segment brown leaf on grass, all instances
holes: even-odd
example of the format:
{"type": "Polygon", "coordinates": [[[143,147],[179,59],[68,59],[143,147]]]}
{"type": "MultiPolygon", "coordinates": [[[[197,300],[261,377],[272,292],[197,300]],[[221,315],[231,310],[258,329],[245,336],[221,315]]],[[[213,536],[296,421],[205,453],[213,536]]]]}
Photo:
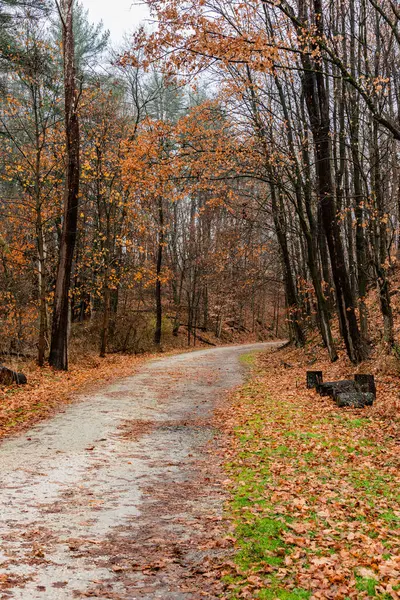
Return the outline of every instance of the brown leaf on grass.
{"type": "MultiPolygon", "coordinates": [[[[393,405],[395,390],[388,375],[378,379],[379,392],[377,403],[368,409],[338,409],[330,399],[322,398],[305,387],[306,356],[304,350],[289,348],[281,352],[259,355],[257,367],[247,383],[232,396],[230,405],[226,404],[217,416],[217,423],[228,436],[225,450],[228,476],[233,482],[229,489],[232,494],[246,493],[247,501],[231,507],[233,522],[245,527],[248,535],[244,537],[239,528],[234,534],[237,546],[244,554],[258,538],[252,539],[252,527],[257,528],[259,523],[275,523],[273,538],[276,549],[247,558],[247,568],[230,568],[237,581],[234,587],[237,599],[247,597],[253,569],[258,569],[258,577],[272,570],[271,579],[285,591],[298,587],[311,593],[312,598],[336,599],[348,597],[355,600],[367,596],[358,589],[354,572],[364,579],[376,579],[379,586],[394,599],[400,579],[400,537],[394,524],[398,518],[397,496],[400,485],[400,454],[394,439],[400,430],[400,415],[382,407],[393,405]],[[265,561],[271,554],[286,567],[273,566],[265,567],[265,561]],[[289,373],[280,368],[279,363],[282,358],[294,366],[289,373]]],[[[343,359],[333,365],[322,359],[313,368],[324,371],[327,379],[349,378],[355,368],[343,359]]]]}
{"type": "Polygon", "coordinates": [[[356,571],[359,576],[365,578],[371,579],[375,579],[377,575],[376,574],[372,569],[370,569],[363,567],[359,567],[356,571]]]}

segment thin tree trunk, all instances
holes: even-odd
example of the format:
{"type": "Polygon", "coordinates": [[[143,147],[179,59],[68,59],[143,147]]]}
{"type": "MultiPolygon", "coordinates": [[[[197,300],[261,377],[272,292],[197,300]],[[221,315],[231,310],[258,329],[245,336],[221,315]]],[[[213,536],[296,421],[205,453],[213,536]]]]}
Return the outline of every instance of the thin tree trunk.
{"type": "Polygon", "coordinates": [[[101,337],[100,356],[102,359],[106,356],[108,341],[109,330],[110,320],[111,292],[108,283],[108,276],[107,281],[105,285],[104,296],[104,302],[103,317],[101,337]]]}
{"type": "Polygon", "coordinates": [[[156,305],[156,325],[154,339],[155,344],[159,346],[161,344],[162,332],[162,295],[161,276],[163,256],[164,240],[164,215],[162,198],[158,198],[159,229],[157,253],[156,274],[156,287],[155,291],[156,305]]]}
{"type": "MultiPolygon", "coordinates": [[[[360,145],[360,111],[359,98],[357,92],[352,87],[350,95],[350,110],[351,112],[349,121],[350,129],[350,144],[353,166],[353,178],[355,202],[356,232],[356,247],[357,265],[358,295],[361,334],[365,340],[368,339],[368,318],[367,309],[365,301],[367,292],[367,285],[368,281],[367,274],[366,248],[365,229],[364,223],[365,217],[365,211],[364,207],[365,203],[362,193],[362,178],[359,149],[360,145]]],[[[356,24],[354,0],[350,1],[350,19],[351,25],[350,48],[351,75],[356,78],[356,65],[355,42],[356,38],[355,25],[356,24]]]]}
{"type": "Polygon", "coordinates": [[[38,252],[39,280],[39,296],[40,300],[39,315],[39,328],[38,351],[38,358],[37,362],[40,367],[44,366],[47,341],[48,328],[47,311],[46,290],[47,292],[46,279],[45,249],[44,245],[41,212],[37,216],[37,230],[38,252]]]}
{"type": "Polygon", "coordinates": [[[378,219],[374,226],[375,227],[374,244],[374,258],[379,294],[381,313],[383,318],[384,328],[384,333],[383,338],[387,345],[389,350],[394,346],[394,325],[390,294],[390,285],[387,273],[389,257],[387,249],[387,227],[384,208],[380,167],[380,157],[378,135],[378,124],[373,122],[373,147],[372,151],[373,161],[373,189],[375,200],[378,219]]]}
{"type": "Polygon", "coordinates": [[[272,182],[270,186],[271,194],[271,204],[276,234],[278,239],[284,271],[284,279],[288,309],[289,320],[294,342],[297,346],[303,346],[305,342],[304,332],[301,326],[301,317],[295,282],[294,283],[287,239],[283,222],[282,207],[280,202],[278,204],[275,186],[272,182]]]}
{"type": "MultiPolygon", "coordinates": [[[[332,161],[329,103],[324,77],[320,70],[314,65],[309,55],[304,52],[301,56],[304,68],[303,81],[305,95],[314,141],[316,163],[317,189],[322,221],[327,241],[336,293],[337,306],[342,333],[349,358],[354,364],[362,361],[365,355],[356,317],[353,296],[351,289],[336,213],[334,190],[331,167],[332,161]]],[[[323,25],[322,6],[320,0],[314,0],[314,8],[319,35],[323,35],[323,25]]],[[[303,20],[307,16],[303,0],[301,4],[303,20]]]]}
{"type": "Polygon", "coordinates": [[[107,214],[106,240],[105,255],[106,266],[105,264],[104,285],[104,294],[103,301],[104,305],[103,310],[103,318],[101,334],[100,357],[103,358],[106,356],[110,326],[111,297],[110,282],[109,280],[110,268],[110,218],[107,214]]]}

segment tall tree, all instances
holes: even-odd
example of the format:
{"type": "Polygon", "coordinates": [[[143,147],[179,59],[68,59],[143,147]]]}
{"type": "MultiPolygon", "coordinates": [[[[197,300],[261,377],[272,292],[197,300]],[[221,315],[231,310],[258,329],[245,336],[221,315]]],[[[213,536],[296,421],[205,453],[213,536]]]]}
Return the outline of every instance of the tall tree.
{"type": "Polygon", "coordinates": [[[54,300],[51,346],[49,360],[50,364],[60,370],[68,370],[68,340],[71,274],[77,233],[80,175],[80,135],[78,113],[78,93],[76,83],[75,52],[73,21],[75,0],[62,0],[60,4],[56,1],[62,26],[63,36],[62,46],[63,50],[64,78],[65,110],[66,169],[64,200],[64,213],[54,300]]]}

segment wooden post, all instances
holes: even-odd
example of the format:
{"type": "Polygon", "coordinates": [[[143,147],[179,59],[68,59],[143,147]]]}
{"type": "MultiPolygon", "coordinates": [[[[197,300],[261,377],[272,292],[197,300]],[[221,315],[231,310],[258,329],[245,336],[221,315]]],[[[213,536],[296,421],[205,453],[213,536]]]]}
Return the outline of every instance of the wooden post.
{"type": "Polygon", "coordinates": [[[323,380],[323,372],[321,371],[307,371],[306,378],[307,389],[313,389],[318,387],[318,385],[322,384],[323,380]]]}
{"type": "Polygon", "coordinates": [[[358,390],[365,393],[372,393],[376,399],[376,386],[374,376],[369,374],[356,374],[354,377],[356,385],[358,390]]]}

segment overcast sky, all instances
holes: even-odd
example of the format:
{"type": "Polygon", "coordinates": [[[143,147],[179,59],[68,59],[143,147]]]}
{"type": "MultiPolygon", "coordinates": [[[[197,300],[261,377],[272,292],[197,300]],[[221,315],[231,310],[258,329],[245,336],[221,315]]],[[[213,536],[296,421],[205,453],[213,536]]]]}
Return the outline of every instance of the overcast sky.
{"type": "Polygon", "coordinates": [[[106,29],[110,30],[111,37],[111,41],[116,44],[121,41],[124,33],[131,31],[148,16],[147,9],[137,1],[133,0],[81,0],[83,6],[89,10],[89,15],[92,22],[96,23],[102,20],[106,29]]]}

